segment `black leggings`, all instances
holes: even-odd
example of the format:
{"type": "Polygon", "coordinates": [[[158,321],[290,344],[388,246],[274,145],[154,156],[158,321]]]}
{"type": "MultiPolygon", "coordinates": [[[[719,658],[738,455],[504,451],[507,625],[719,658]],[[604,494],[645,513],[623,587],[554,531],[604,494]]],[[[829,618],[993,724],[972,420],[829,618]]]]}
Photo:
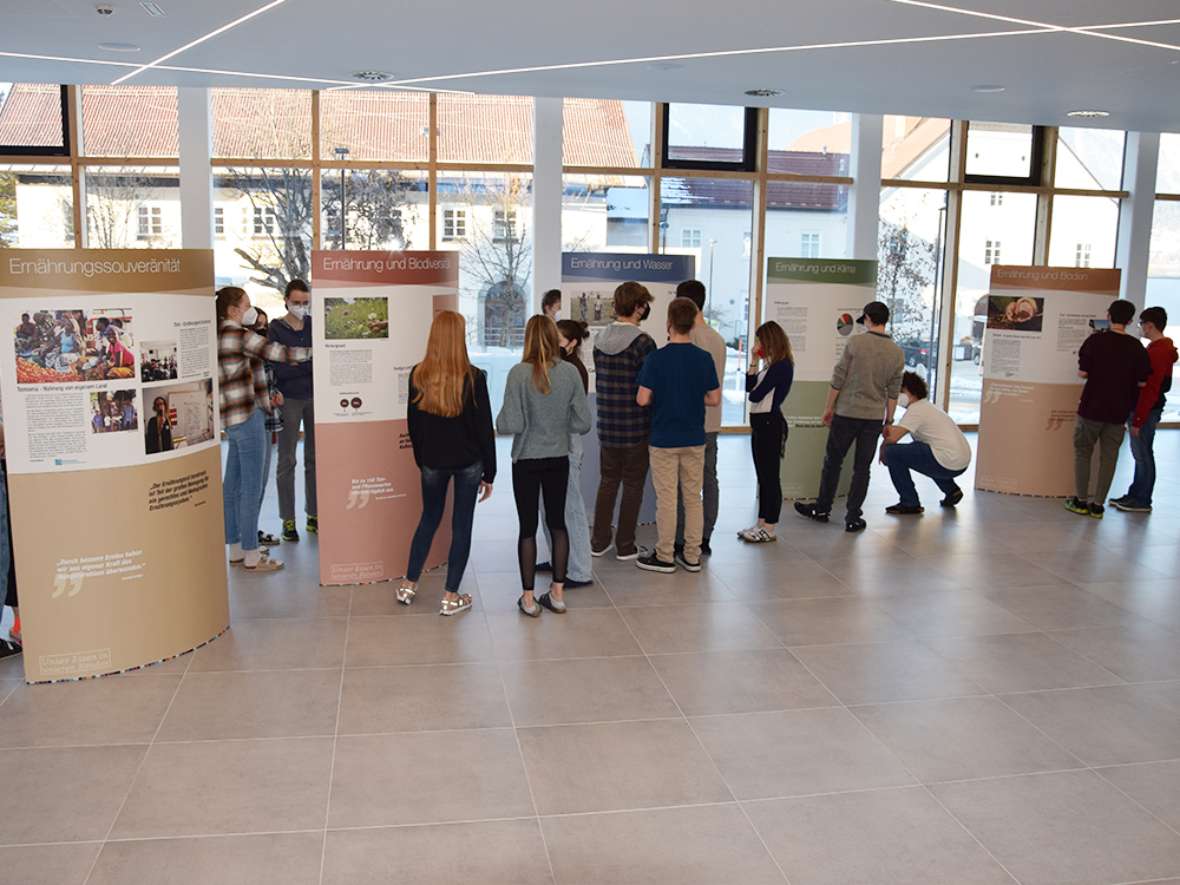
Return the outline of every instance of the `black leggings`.
{"type": "Polygon", "coordinates": [[[6,509],[6,526],[9,557],[4,605],[15,608],[19,606],[17,588],[14,544],[12,530],[12,516],[8,486],[8,474],[5,460],[0,459],[0,482],[5,483],[4,494],[4,505],[6,509]]]}
{"type": "Polygon", "coordinates": [[[564,518],[566,494],[569,474],[569,458],[565,456],[556,458],[524,459],[514,462],[512,468],[513,488],[519,522],[518,556],[523,590],[531,592],[534,588],[537,551],[536,534],[538,529],[540,496],[544,498],[546,521],[551,537],[553,582],[559,584],[565,583],[569,552],[569,541],[564,518]]]}
{"type": "Polygon", "coordinates": [[[759,518],[769,524],[777,524],[780,516],[783,498],[781,484],[781,463],[788,431],[787,424],[781,413],[776,412],[750,414],[751,434],[751,445],[759,492],[759,518]]]}

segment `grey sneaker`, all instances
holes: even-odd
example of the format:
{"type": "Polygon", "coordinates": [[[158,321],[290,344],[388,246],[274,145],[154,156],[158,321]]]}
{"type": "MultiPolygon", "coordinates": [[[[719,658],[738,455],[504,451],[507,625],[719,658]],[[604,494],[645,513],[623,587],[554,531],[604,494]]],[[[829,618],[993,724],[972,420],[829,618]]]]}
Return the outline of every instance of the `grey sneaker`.
{"type": "Polygon", "coordinates": [[[682,551],[673,556],[675,563],[689,572],[699,572],[703,569],[700,560],[694,562],[687,559],[682,551]]]}

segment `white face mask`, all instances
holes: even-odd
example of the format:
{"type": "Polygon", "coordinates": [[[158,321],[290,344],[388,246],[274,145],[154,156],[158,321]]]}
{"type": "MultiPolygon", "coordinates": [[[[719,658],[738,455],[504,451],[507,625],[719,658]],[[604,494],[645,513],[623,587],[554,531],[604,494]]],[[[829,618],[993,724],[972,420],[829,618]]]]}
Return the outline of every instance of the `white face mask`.
{"type": "Polygon", "coordinates": [[[251,306],[242,314],[241,325],[245,327],[253,327],[257,321],[258,315],[256,307],[251,306]]]}
{"type": "Polygon", "coordinates": [[[901,392],[898,398],[898,404],[904,408],[908,408],[911,402],[910,398],[908,394],[904,392],[901,392]]]}
{"type": "Polygon", "coordinates": [[[292,316],[300,320],[305,319],[309,312],[308,305],[302,304],[291,304],[288,309],[292,316]]]}

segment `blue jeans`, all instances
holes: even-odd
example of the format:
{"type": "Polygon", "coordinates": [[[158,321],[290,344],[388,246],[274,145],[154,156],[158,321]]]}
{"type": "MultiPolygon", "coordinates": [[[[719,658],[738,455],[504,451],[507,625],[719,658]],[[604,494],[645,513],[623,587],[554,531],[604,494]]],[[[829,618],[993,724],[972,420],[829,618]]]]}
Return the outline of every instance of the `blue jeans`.
{"type": "MultiPolygon", "coordinates": [[[[589,525],[585,503],[581,491],[581,468],[584,452],[582,437],[578,434],[570,434],[569,475],[564,512],[569,545],[569,554],[566,578],[578,581],[592,581],[592,567],[589,525]]],[[[542,519],[547,543],[552,551],[552,539],[547,521],[542,519]]],[[[544,517],[544,501],[542,496],[539,513],[544,517]]]]}
{"type": "Polygon", "coordinates": [[[964,473],[966,468],[954,471],[949,470],[938,463],[928,445],[920,442],[903,443],[885,446],[884,462],[890,472],[891,480],[900,497],[900,503],[905,506],[918,506],[920,502],[911,474],[911,470],[932,478],[938,488],[948,495],[960,489],[953,479],[964,473]]]}
{"type": "Polygon", "coordinates": [[[225,474],[223,481],[223,497],[226,544],[240,543],[244,552],[258,549],[258,523],[262,495],[265,449],[267,445],[264,416],[260,408],[255,408],[247,420],[226,429],[228,443],[225,474]]]}
{"type": "Polygon", "coordinates": [[[478,462],[467,467],[449,469],[421,468],[421,481],[423,504],[423,512],[411,543],[406,575],[407,581],[418,582],[436,532],[444,514],[448,484],[453,477],[455,485],[452,518],[452,534],[445,588],[449,592],[458,593],[470,552],[473,518],[483,471],[482,462],[478,462]]]}
{"type": "Polygon", "coordinates": [[[269,481],[273,447],[271,431],[264,431],[265,444],[263,452],[263,459],[262,482],[260,486],[259,504],[260,508],[265,501],[267,485],[269,481]]]}
{"type": "Polygon", "coordinates": [[[1150,411],[1137,436],[1130,435],[1130,448],[1135,462],[1134,477],[1126,496],[1132,503],[1150,508],[1156,477],[1156,468],[1153,445],[1155,433],[1162,416],[1162,409],[1157,408],[1150,411]]]}

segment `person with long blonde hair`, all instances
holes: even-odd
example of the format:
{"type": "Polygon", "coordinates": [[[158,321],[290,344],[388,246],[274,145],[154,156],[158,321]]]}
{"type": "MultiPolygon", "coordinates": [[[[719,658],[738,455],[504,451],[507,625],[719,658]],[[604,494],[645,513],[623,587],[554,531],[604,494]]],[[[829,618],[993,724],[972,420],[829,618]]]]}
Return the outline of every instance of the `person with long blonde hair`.
{"type": "Polygon", "coordinates": [[[788,425],[781,407],[793,384],[794,360],[788,336],[776,321],[768,321],[757,328],[746,380],[751,431],[751,448],[759,489],[758,523],[738,533],[739,539],[751,543],[766,543],[776,541],[776,528],[782,509],[781,465],[788,433],[788,425]]]}
{"type": "Polygon", "coordinates": [[[415,460],[421,472],[423,512],[411,543],[406,575],[396,592],[399,603],[412,604],[420,576],[445,509],[448,484],[454,482],[452,534],[441,614],[448,617],[470,609],[472,596],[459,592],[469,555],[475,504],[491,496],[496,472],[496,459],[491,407],[485,373],[471,364],[466,347],[466,319],[452,310],[436,314],[429,334],[425,358],[412,369],[409,382],[408,424],[415,460]]]}
{"type": "Polygon", "coordinates": [[[559,615],[567,609],[563,598],[570,547],[564,513],[570,465],[570,433],[581,435],[590,431],[591,419],[582,377],[573,364],[562,359],[558,328],[551,318],[537,314],[526,324],[523,359],[508,374],[503,404],[495,425],[500,433],[513,435],[512,454],[513,489],[519,523],[518,555],[522,586],[518,607],[528,617],[539,617],[542,606],[559,615]],[[552,580],[549,592],[534,600],[539,505],[543,497],[551,544],[552,580]]]}

